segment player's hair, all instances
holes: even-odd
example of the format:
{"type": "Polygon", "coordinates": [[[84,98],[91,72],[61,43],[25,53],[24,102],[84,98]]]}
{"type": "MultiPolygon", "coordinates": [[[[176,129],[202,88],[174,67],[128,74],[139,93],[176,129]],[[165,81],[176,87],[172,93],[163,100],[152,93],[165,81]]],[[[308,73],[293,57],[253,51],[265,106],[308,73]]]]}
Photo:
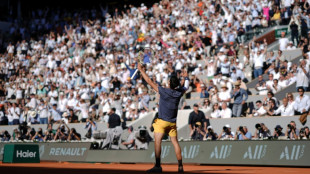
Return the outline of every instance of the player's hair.
{"type": "Polygon", "coordinates": [[[173,89],[174,89],[180,85],[180,82],[178,78],[176,78],[178,77],[174,75],[170,77],[170,88],[173,89]]]}

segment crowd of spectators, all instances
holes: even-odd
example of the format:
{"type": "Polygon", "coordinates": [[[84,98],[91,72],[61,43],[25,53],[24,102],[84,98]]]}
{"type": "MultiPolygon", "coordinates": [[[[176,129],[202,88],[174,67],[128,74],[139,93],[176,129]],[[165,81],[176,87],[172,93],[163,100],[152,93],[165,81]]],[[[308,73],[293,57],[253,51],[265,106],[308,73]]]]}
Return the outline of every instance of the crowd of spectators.
{"type": "MultiPolygon", "coordinates": [[[[199,92],[203,102],[194,107],[212,110],[210,118],[229,118],[243,115],[252,116],[278,115],[285,116],[299,115],[309,112],[310,102],[304,92],[309,90],[309,43],[308,36],[310,5],[308,1],[303,2],[286,0],[282,1],[253,0],[241,1],[188,0],[174,1],[163,0],[149,8],[142,3],[140,7],[128,6],[123,12],[116,9],[111,13],[102,7],[85,10],[62,10],[40,9],[32,11],[30,20],[23,23],[13,22],[7,35],[1,35],[0,44],[6,47],[6,51],[0,54],[0,109],[0,125],[61,123],[64,119],[68,123],[87,122],[91,120],[108,123],[110,109],[115,107],[115,112],[123,122],[141,118],[154,109],[149,106],[150,101],[157,100],[155,92],[150,90],[139,74],[134,75],[139,56],[145,64],[146,71],[152,79],[163,86],[167,85],[169,76],[174,73],[178,75],[183,71],[188,71],[191,76],[191,92],[199,92]],[[291,42],[284,32],[279,40],[280,47],[277,54],[267,51],[267,41],[256,42],[256,37],[246,45],[246,33],[273,25],[289,25],[291,42]],[[263,101],[256,101],[256,107],[246,104],[249,93],[245,83],[254,78],[260,79],[256,87],[258,95],[268,95],[263,101]],[[288,94],[281,104],[273,95],[283,88],[296,82],[299,96],[294,99],[292,93],[288,94]],[[297,48],[303,49],[303,57],[298,65],[292,64],[282,52],[297,48]],[[268,74],[268,80],[263,78],[263,74],[268,74]],[[246,68],[250,68],[250,74],[246,74],[246,68]],[[204,65],[196,62],[203,59],[204,65]]],[[[246,127],[243,127],[244,134],[231,135],[238,139],[245,139],[250,137],[246,127]]],[[[61,139],[78,138],[63,134],[61,130],[56,132],[53,136],[61,139]]],[[[48,136],[39,129],[33,136],[41,139],[48,136]]],[[[186,109],[185,99],[180,102],[179,109],[186,109]]],[[[195,124],[190,126],[192,135],[195,129],[195,124]]],[[[205,135],[212,136],[205,127],[205,135]]]]}

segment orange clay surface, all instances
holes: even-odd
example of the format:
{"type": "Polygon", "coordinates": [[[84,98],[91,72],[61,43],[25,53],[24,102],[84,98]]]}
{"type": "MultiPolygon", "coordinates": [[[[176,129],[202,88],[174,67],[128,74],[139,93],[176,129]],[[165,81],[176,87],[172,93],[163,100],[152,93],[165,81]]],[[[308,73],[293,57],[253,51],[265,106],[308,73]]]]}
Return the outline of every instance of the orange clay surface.
{"type": "MultiPolygon", "coordinates": [[[[0,174],[65,174],[127,174],[146,173],[145,171],[153,166],[153,164],[118,164],[114,163],[110,164],[94,163],[80,163],[58,162],[45,162],[28,164],[24,163],[15,164],[5,163],[0,162],[0,174]]],[[[184,164],[185,173],[218,173],[241,174],[243,173],[250,174],[258,173],[263,174],[279,174],[292,173],[301,174],[305,173],[310,174],[310,168],[301,168],[279,167],[263,167],[241,166],[215,166],[184,164]]],[[[176,173],[177,169],[177,165],[172,165],[163,165],[163,173],[176,173]]]]}

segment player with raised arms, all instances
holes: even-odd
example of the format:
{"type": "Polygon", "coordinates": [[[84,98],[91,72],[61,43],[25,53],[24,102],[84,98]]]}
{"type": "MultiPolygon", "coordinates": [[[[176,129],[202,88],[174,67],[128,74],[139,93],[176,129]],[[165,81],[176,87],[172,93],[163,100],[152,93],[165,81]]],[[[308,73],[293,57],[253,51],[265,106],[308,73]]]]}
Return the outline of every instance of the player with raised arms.
{"type": "Polygon", "coordinates": [[[189,87],[189,83],[188,74],[185,70],[181,73],[182,81],[180,81],[175,74],[171,76],[168,82],[168,88],[165,88],[156,84],[156,83],[152,81],[146,73],[140,60],[138,64],[138,69],[144,79],[155,91],[159,93],[160,97],[159,104],[158,117],[153,124],[154,131],[155,145],[155,155],[156,161],[155,166],[147,171],[149,173],[162,173],[161,160],[160,162],[161,154],[161,145],[162,139],[165,133],[169,135],[172,143],[174,147],[176,156],[178,161],[178,172],[183,174],[183,167],[182,160],[181,149],[178,142],[177,135],[176,118],[177,120],[178,107],[180,99],[189,87]]]}

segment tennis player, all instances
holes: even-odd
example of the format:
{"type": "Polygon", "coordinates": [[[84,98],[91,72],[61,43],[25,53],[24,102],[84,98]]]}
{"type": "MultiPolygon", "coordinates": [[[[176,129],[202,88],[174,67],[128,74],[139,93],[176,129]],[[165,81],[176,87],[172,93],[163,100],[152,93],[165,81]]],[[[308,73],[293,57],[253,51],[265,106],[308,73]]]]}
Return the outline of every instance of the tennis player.
{"type": "Polygon", "coordinates": [[[149,173],[162,173],[161,160],[161,145],[162,139],[165,133],[169,135],[172,143],[174,147],[176,156],[178,161],[178,172],[183,174],[183,167],[182,160],[181,149],[178,142],[177,135],[176,119],[177,117],[178,107],[180,99],[188,88],[189,84],[189,80],[187,76],[187,72],[180,73],[183,78],[181,84],[179,80],[176,76],[171,76],[168,83],[168,88],[166,88],[159,86],[149,78],[145,71],[140,63],[138,63],[138,69],[141,73],[141,74],[144,79],[154,90],[160,94],[159,106],[158,117],[153,124],[154,131],[155,145],[155,155],[156,161],[155,166],[147,171],[149,173]],[[184,87],[181,87],[182,82],[184,85],[184,87]]]}

